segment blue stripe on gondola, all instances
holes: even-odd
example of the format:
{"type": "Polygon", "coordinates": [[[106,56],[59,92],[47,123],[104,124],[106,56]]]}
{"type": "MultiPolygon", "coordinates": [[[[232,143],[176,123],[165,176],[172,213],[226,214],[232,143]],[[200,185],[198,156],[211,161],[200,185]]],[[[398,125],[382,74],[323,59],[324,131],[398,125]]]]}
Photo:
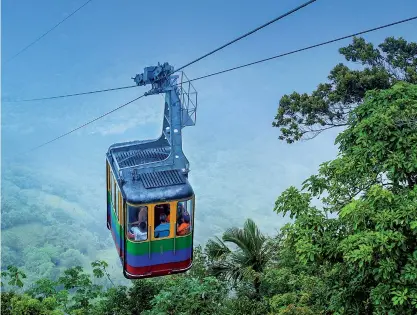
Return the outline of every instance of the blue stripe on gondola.
{"type": "Polygon", "coordinates": [[[127,264],[133,267],[145,267],[154,265],[178,262],[184,261],[191,258],[192,252],[192,247],[184,249],[174,251],[170,250],[162,253],[151,253],[150,260],[148,254],[142,255],[134,255],[127,253],[126,260],[127,264]]]}
{"type": "MultiPolygon", "coordinates": [[[[121,254],[119,250],[120,244],[120,242],[117,242],[115,235],[116,234],[112,231],[111,230],[112,237],[116,247],[117,252],[121,254]]],[[[124,244],[122,242],[122,248],[124,248],[124,244]]]]}

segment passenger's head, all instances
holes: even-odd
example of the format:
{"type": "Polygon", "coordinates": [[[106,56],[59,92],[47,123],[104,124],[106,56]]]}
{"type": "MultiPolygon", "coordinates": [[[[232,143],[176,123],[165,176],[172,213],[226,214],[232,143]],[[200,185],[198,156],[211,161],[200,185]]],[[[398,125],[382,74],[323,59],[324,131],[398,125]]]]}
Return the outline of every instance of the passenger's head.
{"type": "Polygon", "coordinates": [[[190,216],[188,214],[184,214],[186,215],[183,215],[183,221],[186,223],[190,223],[190,216]]]}
{"type": "Polygon", "coordinates": [[[138,218],[142,215],[146,215],[147,207],[145,206],[140,206],[138,209],[138,210],[137,214],[138,218]]]}
{"type": "Polygon", "coordinates": [[[183,214],[185,210],[183,205],[179,203],[177,209],[178,216],[179,216],[183,214]]]}
{"type": "Polygon", "coordinates": [[[147,231],[147,227],[145,222],[141,222],[139,225],[139,229],[141,232],[145,232],[147,231]]]}
{"type": "Polygon", "coordinates": [[[160,219],[161,223],[165,223],[167,219],[167,216],[165,214],[161,214],[160,217],[160,219]]]}

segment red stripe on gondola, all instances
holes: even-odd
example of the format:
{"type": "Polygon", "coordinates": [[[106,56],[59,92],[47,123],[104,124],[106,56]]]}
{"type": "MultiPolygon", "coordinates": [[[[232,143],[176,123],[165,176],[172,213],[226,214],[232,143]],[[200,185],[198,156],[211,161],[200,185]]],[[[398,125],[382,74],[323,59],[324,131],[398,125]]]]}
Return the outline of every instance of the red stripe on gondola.
{"type": "Polygon", "coordinates": [[[152,276],[159,275],[167,275],[176,271],[184,269],[190,267],[191,261],[191,259],[189,259],[184,261],[173,263],[162,264],[149,266],[145,267],[133,267],[129,265],[126,265],[126,271],[130,274],[134,276],[148,276],[151,272],[152,276]]]}

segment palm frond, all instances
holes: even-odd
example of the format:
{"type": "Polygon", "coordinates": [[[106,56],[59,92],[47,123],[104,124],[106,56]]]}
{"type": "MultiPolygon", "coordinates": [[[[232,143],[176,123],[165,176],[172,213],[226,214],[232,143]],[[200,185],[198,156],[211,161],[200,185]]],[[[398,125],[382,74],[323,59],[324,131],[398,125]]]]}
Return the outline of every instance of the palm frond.
{"type": "Polygon", "coordinates": [[[241,273],[243,278],[249,281],[253,281],[254,279],[254,278],[259,274],[250,267],[245,267],[247,268],[242,268],[241,273]]]}
{"type": "Polygon", "coordinates": [[[251,256],[257,256],[262,249],[265,243],[266,239],[262,234],[257,226],[253,220],[247,219],[244,225],[244,229],[234,228],[230,228],[224,233],[222,238],[224,242],[230,242],[236,244],[246,255],[251,256]]]}
{"type": "Polygon", "coordinates": [[[274,253],[274,248],[270,245],[272,244],[267,237],[263,235],[252,219],[246,219],[243,229],[235,228],[230,228],[226,230],[221,239],[217,237],[208,241],[206,248],[206,253],[212,260],[209,264],[209,271],[211,275],[224,277],[226,280],[230,280],[232,284],[245,278],[247,279],[256,277],[263,270],[274,253]],[[238,247],[237,249],[232,251],[226,246],[226,242],[232,243],[238,247]]]}
{"type": "Polygon", "coordinates": [[[226,280],[231,282],[232,286],[233,285],[238,281],[240,281],[243,277],[242,271],[239,265],[236,265],[231,262],[227,261],[220,261],[214,263],[210,265],[208,270],[210,275],[212,275],[216,277],[222,277],[226,280]]]}
{"type": "Polygon", "coordinates": [[[206,249],[205,250],[209,258],[216,260],[220,259],[226,255],[227,255],[232,252],[231,251],[226,245],[223,241],[216,236],[214,239],[209,239],[206,245],[206,249]]]}
{"type": "Polygon", "coordinates": [[[246,238],[243,230],[238,228],[232,227],[234,228],[230,228],[225,231],[221,239],[225,242],[229,242],[235,244],[241,250],[250,254],[250,240],[246,238]]]}

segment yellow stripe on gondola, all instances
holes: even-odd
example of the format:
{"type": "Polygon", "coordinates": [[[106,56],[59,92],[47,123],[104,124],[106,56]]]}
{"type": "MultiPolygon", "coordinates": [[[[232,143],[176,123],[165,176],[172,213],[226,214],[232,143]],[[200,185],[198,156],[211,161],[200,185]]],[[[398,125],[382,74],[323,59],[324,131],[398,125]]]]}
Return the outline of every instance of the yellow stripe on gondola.
{"type": "Polygon", "coordinates": [[[118,191],[118,204],[119,222],[122,226],[124,225],[123,206],[123,199],[121,193],[119,189],[117,189],[118,191]]]}

